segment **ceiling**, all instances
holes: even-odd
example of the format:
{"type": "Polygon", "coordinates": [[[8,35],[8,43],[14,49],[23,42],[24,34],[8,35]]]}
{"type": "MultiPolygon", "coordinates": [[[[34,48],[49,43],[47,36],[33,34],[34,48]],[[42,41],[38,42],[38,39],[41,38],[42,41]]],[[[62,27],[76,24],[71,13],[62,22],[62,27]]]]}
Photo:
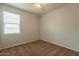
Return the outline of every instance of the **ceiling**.
{"type": "Polygon", "coordinates": [[[28,11],[35,14],[40,15],[47,13],[51,11],[53,11],[66,5],[69,5],[66,3],[47,3],[47,4],[46,8],[42,9],[44,8],[37,8],[32,5],[35,3],[6,3],[6,5],[9,5],[23,10],[28,11]]]}

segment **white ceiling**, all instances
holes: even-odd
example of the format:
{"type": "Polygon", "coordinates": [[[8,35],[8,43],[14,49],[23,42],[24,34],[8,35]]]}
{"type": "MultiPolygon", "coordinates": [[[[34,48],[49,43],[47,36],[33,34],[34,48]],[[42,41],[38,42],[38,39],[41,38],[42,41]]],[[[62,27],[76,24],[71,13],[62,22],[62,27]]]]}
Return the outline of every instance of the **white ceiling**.
{"type": "Polygon", "coordinates": [[[6,4],[17,8],[22,9],[26,11],[27,11],[40,15],[44,14],[48,12],[53,11],[66,5],[69,5],[66,3],[47,3],[47,7],[44,9],[33,7],[33,4],[35,3],[6,3],[6,4]]]}

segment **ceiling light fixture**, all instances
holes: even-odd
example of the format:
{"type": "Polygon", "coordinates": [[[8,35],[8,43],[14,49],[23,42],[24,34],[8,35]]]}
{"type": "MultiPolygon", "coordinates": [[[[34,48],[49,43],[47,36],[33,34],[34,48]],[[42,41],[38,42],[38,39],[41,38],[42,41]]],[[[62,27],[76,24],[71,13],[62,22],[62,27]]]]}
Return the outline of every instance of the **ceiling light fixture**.
{"type": "Polygon", "coordinates": [[[41,8],[42,7],[40,3],[37,3],[33,5],[34,7],[41,8]]]}
{"type": "Polygon", "coordinates": [[[45,3],[36,3],[32,5],[37,8],[45,9],[49,6],[45,3]]]}

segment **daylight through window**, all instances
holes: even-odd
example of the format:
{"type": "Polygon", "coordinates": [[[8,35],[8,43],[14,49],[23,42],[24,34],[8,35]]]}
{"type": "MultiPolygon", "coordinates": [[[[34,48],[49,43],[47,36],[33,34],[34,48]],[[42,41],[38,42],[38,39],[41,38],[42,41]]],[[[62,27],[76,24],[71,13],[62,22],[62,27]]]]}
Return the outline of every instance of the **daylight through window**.
{"type": "Polygon", "coordinates": [[[4,11],[4,22],[3,20],[4,24],[3,23],[4,26],[3,28],[4,32],[3,30],[4,34],[13,34],[20,33],[20,15],[8,12],[4,11]]]}

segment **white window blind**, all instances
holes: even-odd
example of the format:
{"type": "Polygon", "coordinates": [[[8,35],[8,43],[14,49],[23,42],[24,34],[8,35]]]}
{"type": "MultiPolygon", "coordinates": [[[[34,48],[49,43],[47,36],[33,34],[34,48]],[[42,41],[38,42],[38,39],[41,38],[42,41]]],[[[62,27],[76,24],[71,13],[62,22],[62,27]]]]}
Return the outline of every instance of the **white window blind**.
{"type": "Polygon", "coordinates": [[[4,30],[3,28],[4,32],[3,30],[4,34],[13,34],[20,33],[20,15],[8,12],[4,11],[4,22],[3,20],[4,24],[4,30]]]}

